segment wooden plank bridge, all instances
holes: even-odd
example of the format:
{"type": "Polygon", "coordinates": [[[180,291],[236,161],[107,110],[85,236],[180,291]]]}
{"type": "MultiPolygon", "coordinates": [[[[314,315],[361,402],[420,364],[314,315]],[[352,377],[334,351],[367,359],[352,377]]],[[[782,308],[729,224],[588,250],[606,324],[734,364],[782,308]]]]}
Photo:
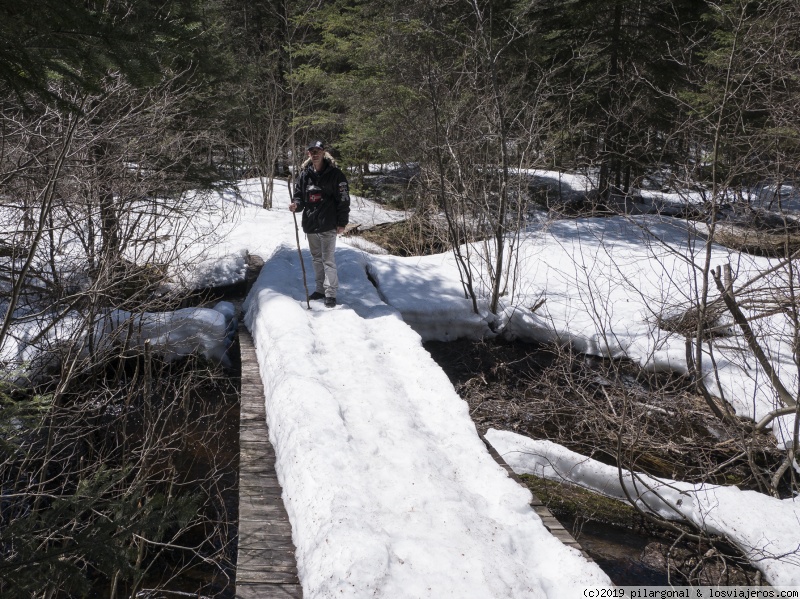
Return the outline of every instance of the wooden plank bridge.
{"type": "MultiPolygon", "coordinates": [[[[236,599],[279,599],[302,598],[302,589],[299,582],[289,519],[281,497],[281,490],[275,470],[275,455],[269,439],[266,421],[264,392],[252,339],[243,324],[239,330],[242,369],[240,425],[239,530],[238,555],[236,578],[236,599]]],[[[565,544],[582,551],[580,545],[534,494],[531,507],[551,533],[565,544]]],[[[491,455],[519,484],[525,485],[494,449],[484,440],[491,455]]]]}
{"type": "Polygon", "coordinates": [[[236,599],[279,599],[302,598],[302,590],[299,582],[289,520],[281,496],[281,490],[275,470],[275,453],[269,441],[265,410],[265,396],[251,335],[242,324],[239,329],[242,368],[241,385],[239,503],[239,532],[236,580],[236,599]]]}
{"type": "MultiPolygon", "coordinates": [[[[546,529],[563,543],[580,551],[587,559],[591,559],[586,553],[575,539],[553,515],[543,502],[534,494],[532,494],[531,508],[541,519],[546,529]]],[[[500,465],[506,470],[510,477],[522,486],[527,488],[527,486],[505,461],[491,444],[483,437],[482,438],[490,454],[495,460],[500,465]]]]}

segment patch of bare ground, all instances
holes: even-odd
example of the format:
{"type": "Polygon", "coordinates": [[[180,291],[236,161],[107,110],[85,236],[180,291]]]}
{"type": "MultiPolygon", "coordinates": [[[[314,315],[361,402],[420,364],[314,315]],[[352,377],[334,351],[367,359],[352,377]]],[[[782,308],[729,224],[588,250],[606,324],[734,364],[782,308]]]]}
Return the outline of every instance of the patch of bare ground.
{"type": "MultiPolygon", "coordinates": [[[[770,436],[741,438],[741,431],[719,422],[683,376],[649,373],[630,361],[601,359],[556,347],[498,341],[429,342],[424,345],[450,378],[457,392],[468,404],[473,421],[481,435],[490,428],[512,431],[536,439],[547,439],[605,463],[683,481],[737,485],[741,488],[758,488],[758,471],[781,462],[770,436]],[[751,445],[750,459],[741,456],[743,443],[751,445]]],[[[694,540],[646,518],[630,506],[569,485],[525,477],[530,488],[546,503],[618,584],[685,584],[760,584],[760,576],[737,551],[721,539],[702,537],[694,540]],[[621,544],[638,547],[634,555],[619,556],[620,546],[608,540],[621,535],[628,540],[621,544]]]]}
{"type": "Polygon", "coordinates": [[[412,256],[427,255],[445,252],[452,247],[449,241],[445,223],[440,219],[422,216],[412,212],[408,219],[396,222],[381,224],[355,232],[361,237],[386,249],[390,254],[400,256],[412,256]]]}

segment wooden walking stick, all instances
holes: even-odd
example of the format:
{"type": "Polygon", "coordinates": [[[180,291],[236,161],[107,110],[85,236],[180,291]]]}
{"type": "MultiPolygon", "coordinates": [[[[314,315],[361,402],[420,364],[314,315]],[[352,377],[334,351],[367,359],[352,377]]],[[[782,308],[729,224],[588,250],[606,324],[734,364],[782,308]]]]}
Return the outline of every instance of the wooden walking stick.
{"type": "MultiPolygon", "coordinates": [[[[311,311],[307,282],[306,272],[300,246],[298,222],[297,224],[296,212],[292,211],[294,222],[298,255],[300,260],[307,305],[307,309],[311,311]]],[[[293,176],[298,173],[294,167],[287,180],[287,184],[290,198],[294,198],[293,181],[293,176]]],[[[290,147],[294,148],[294,132],[292,132],[290,147]]],[[[292,151],[293,159],[294,164],[294,151],[292,151]]]]}
{"type": "Polygon", "coordinates": [[[294,220],[297,248],[301,266],[303,276],[303,280],[306,297],[307,305],[307,309],[311,310],[308,290],[307,283],[305,266],[300,246],[299,231],[295,212],[292,212],[294,220]]]}

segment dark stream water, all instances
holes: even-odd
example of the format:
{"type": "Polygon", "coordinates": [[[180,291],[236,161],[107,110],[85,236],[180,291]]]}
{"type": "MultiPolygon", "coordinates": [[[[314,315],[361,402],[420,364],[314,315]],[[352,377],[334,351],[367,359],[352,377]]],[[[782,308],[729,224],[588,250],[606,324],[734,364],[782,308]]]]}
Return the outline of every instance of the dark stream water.
{"type": "Polygon", "coordinates": [[[190,491],[205,498],[201,506],[204,516],[204,524],[189,531],[179,542],[186,547],[202,547],[201,552],[212,559],[203,564],[185,551],[179,551],[143,581],[136,599],[179,599],[184,596],[199,599],[234,599],[238,529],[239,400],[240,366],[238,342],[234,342],[229,354],[235,365],[221,375],[227,378],[226,384],[205,393],[203,404],[216,406],[215,410],[199,410],[194,416],[205,423],[205,431],[197,441],[188,443],[181,461],[189,481],[196,481],[190,491]]]}
{"type": "MultiPolygon", "coordinates": [[[[577,539],[586,553],[606,572],[614,584],[621,586],[643,585],[658,586],[669,585],[669,580],[666,571],[653,567],[642,560],[648,544],[652,541],[649,537],[598,522],[586,522],[581,525],[577,539]]],[[[561,523],[570,531],[574,531],[575,520],[560,519],[561,523]]]]}

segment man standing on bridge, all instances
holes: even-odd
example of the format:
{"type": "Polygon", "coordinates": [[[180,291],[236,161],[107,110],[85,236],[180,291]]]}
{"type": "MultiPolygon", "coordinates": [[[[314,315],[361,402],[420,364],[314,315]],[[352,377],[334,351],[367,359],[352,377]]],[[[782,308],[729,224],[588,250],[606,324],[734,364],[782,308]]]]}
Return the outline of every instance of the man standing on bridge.
{"type": "Polygon", "coordinates": [[[302,227],[307,236],[315,273],[316,289],[310,296],[310,300],[324,299],[326,308],[335,308],[338,285],[338,276],[334,253],[337,234],[343,233],[349,220],[350,200],[347,180],[343,172],[337,168],[334,158],[326,151],[323,141],[314,141],[307,146],[308,158],[303,164],[299,175],[295,183],[292,203],[288,206],[291,212],[302,211],[302,227]]]}

